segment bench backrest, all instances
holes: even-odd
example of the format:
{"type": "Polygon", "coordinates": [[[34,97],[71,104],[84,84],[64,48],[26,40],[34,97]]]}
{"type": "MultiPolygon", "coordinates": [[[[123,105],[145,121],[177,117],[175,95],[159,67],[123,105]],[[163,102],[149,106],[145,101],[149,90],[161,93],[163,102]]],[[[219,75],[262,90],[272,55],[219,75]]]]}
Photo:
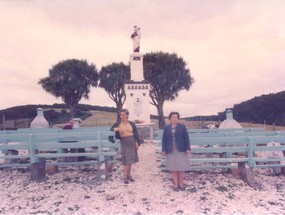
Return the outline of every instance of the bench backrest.
{"type": "MultiPolygon", "coordinates": [[[[189,134],[191,149],[191,153],[195,156],[192,156],[191,161],[193,163],[202,163],[235,162],[245,162],[252,167],[285,167],[285,157],[281,155],[285,152],[285,132],[279,131],[274,131],[270,132],[266,131],[239,132],[228,132],[206,133],[201,133],[200,131],[196,133],[192,130],[189,134]],[[255,157],[258,152],[268,152],[266,157],[255,157]],[[278,157],[271,157],[272,152],[280,152],[278,157]],[[215,153],[225,155],[222,157],[208,156],[215,153]],[[206,156],[198,158],[194,155],[203,155],[202,154],[206,155],[206,156]],[[235,157],[234,154],[243,154],[243,156],[235,157]],[[267,145],[272,142],[280,143],[279,144],[267,145]],[[259,165],[260,162],[267,163],[266,165],[259,165]]],[[[161,140],[163,131],[159,130],[157,133],[157,139],[159,143],[161,140]]],[[[221,168],[218,166],[206,165],[206,168],[221,168]]],[[[227,164],[224,168],[228,168],[227,164]]]]}
{"type": "MultiPolygon", "coordinates": [[[[114,136],[114,132],[107,130],[92,129],[56,130],[52,130],[46,129],[41,131],[37,130],[33,130],[22,132],[5,133],[5,132],[0,133],[0,150],[2,151],[2,155],[0,155],[0,159],[30,159],[30,164],[23,164],[22,166],[27,166],[33,163],[38,161],[38,158],[42,158],[46,155],[47,158],[52,158],[68,156],[62,152],[62,149],[72,148],[76,149],[81,148],[96,148],[96,153],[89,153],[88,156],[97,156],[100,163],[109,156],[117,154],[118,144],[116,143],[112,143],[109,141],[109,137],[114,136]],[[4,155],[11,150],[26,151],[26,154],[22,155],[4,155]],[[45,154],[38,153],[40,151],[45,151],[45,154]],[[54,152],[58,152],[55,154],[54,152]]],[[[79,153],[75,154],[70,155],[72,156],[79,156],[79,153]]],[[[5,166],[13,166],[13,162],[12,163],[5,166]]],[[[21,166],[20,164],[14,164],[16,166],[21,166]]],[[[0,167],[4,167],[3,163],[0,167]]]]}

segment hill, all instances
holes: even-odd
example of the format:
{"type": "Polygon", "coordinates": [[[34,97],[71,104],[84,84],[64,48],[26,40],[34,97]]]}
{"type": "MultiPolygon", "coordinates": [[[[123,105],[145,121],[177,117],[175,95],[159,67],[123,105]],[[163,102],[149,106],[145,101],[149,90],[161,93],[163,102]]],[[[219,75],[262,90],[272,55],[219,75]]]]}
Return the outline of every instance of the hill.
{"type": "MultiPolygon", "coordinates": [[[[239,122],[246,123],[250,123],[250,125],[256,124],[280,126],[285,126],[285,91],[283,91],[278,93],[259,96],[243,102],[239,104],[235,104],[232,109],[233,109],[234,118],[239,122]]],[[[4,110],[0,110],[0,115],[3,119],[0,124],[0,128],[3,128],[3,121],[6,121],[6,127],[17,128],[29,127],[30,123],[37,116],[37,108],[44,108],[44,115],[51,125],[62,124],[68,121],[71,117],[67,107],[63,104],[54,104],[52,105],[29,105],[12,107],[4,110]]],[[[83,104],[79,104],[76,108],[76,117],[80,117],[81,119],[86,121],[86,126],[110,125],[116,118],[116,108],[112,107],[87,105],[83,104]],[[103,114],[99,114],[100,111],[103,114]]],[[[184,118],[186,124],[193,121],[189,127],[200,128],[208,122],[214,122],[223,121],[226,117],[226,110],[215,115],[207,116],[195,116],[184,118]]],[[[152,115],[151,118],[152,122],[157,123],[157,117],[152,115]]]]}
{"type": "Polygon", "coordinates": [[[281,92],[258,96],[246,101],[234,105],[233,108],[228,108],[222,112],[220,112],[216,115],[206,116],[195,116],[186,118],[189,120],[194,120],[215,121],[223,121],[226,117],[226,113],[228,109],[232,109],[234,118],[239,122],[251,123],[256,124],[262,124],[280,126],[285,126],[285,91],[281,91],[281,92]]]}
{"type": "Polygon", "coordinates": [[[285,91],[284,91],[274,94],[263,95],[243,102],[239,104],[234,105],[233,109],[234,117],[237,121],[244,122],[251,122],[261,124],[273,124],[281,126],[285,126],[285,91]]]}

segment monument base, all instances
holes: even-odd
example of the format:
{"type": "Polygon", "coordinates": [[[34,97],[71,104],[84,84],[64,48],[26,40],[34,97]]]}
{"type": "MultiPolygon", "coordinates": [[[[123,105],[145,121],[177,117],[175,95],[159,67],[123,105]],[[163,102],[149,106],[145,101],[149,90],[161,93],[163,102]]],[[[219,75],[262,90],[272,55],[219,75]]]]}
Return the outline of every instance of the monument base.
{"type": "Polygon", "coordinates": [[[137,124],[136,125],[136,126],[138,130],[139,136],[142,141],[149,140],[151,142],[153,142],[154,136],[154,123],[139,123],[137,124]]]}
{"type": "Polygon", "coordinates": [[[150,123],[150,112],[149,108],[150,100],[149,92],[151,87],[149,82],[145,81],[141,82],[127,81],[124,85],[126,96],[125,106],[129,111],[129,120],[136,122],[149,123],[150,123]]]}

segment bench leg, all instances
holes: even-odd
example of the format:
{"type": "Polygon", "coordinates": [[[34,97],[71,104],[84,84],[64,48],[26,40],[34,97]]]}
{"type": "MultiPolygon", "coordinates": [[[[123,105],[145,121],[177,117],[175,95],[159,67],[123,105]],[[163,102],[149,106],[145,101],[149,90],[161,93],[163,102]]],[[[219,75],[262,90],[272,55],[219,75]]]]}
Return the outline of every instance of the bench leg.
{"type": "Polygon", "coordinates": [[[30,168],[31,176],[31,180],[33,181],[40,182],[46,180],[46,171],[45,173],[46,167],[46,163],[45,159],[40,159],[36,162],[31,164],[30,168]]]}
{"type": "Polygon", "coordinates": [[[97,173],[96,182],[99,183],[105,181],[106,181],[107,177],[106,162],[101,162],[99,163],[98,164],[97,173]]]}
{"type": "Polygon", "coordinates": [[[261,187],[261,185],[257,183],[257,182],[254,177],[254,172],[252,167],[247,167],[245,162],[239,162],[238,165],[239,172],[240,178],[246,182],[250,186],[254,187],[256,189],[260,189],[261,187]]]}
{"type": "Polygon", "coordinates": [[[281,174],[284,175],[285,175],[285,167],[281,167],[281,174]]]}
{"type": "MultiPolygon", "coordinates": [[[[284,175],[285,175],[285,167],[281,167],[281,174],[284,175]]],[[[284,158],[285,156],[285,151],[282,151],[283,155],[284,158]]]]}

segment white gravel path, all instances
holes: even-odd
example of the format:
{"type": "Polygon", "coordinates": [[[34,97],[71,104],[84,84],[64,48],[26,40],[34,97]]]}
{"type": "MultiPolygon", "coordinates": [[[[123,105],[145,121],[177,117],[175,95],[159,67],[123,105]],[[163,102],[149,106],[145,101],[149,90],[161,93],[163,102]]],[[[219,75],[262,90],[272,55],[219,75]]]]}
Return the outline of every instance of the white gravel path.
{"type": "Polygon", "coordinates": [[[48,180],[40,183],[31,182],[29,178],[30,172],[17,170],[0,170],[0,214],[122,214],[142,215],[147,214],[266,214],[285,214],[285,176],[276,176],[272,170],[257,170],[255,174],[256,179],[262,186],[262,190],[256,190],[246,184],[237,177],[222,171],[201,172],[201,171],[190,172],[186,174],[186,181],[187,187],[185,191],[173,192],[171,188],[170,174],[159,170],[160,163],[154,145],[148,143],[140,145],[139,154],[140,162],[133,166],[133,176],[137,181],[127,185],[122,184],[122,166],[118,165],[108,180],[101,184],[95,184],[95,166],[61,167],[59,173],[48,175],[48,180]]]}

